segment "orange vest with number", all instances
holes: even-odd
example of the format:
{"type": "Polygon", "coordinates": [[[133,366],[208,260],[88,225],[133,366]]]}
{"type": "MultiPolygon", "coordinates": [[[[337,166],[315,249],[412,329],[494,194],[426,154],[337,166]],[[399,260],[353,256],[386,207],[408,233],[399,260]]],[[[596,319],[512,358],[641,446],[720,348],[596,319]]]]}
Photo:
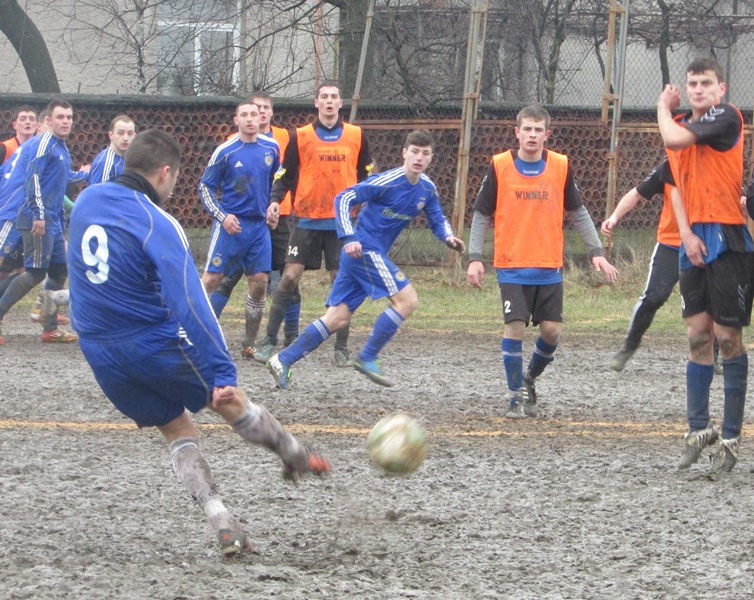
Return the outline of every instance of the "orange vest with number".
{"type": "Polygon", "coordinates": [[[552,151],[547,151],[545,170],[541,174],[533,177],[521,175],[515,167],[513,151],[507,151],[492,157],[497,179],[497,198],[494,223],[494,266],[498,268],[559,268],[563,266],[564,231],[564,191],[568,173],[568,157],[552,151]]]}
{"type": "Polygon", "coordinates": [[[296,129],[299,158],[299,170],[295,196],[294,213],[299,217],[318,219],[334,218],[334,198],[341,191],[357,183],[357,174],[358,160],[361,149],[362,132],[360,128],[343,122],[343,131],[339,140],[330,142],[321,140],[317,135],[314,126],[310,124],[296,129]]]}
{"type": "MultiPolygon", "coordinates": [[[[675,182],[682,196],[689,224],[701,223],[744,224],[746,219],[740,207],[740,201],[743,178],[743,130],[736,143],[729,150],[719,151],[705,144],[695,144],[678,150],[666,149],[675,182]]],[[[727,105],[734,109],[743,123],[740,111],[731,105],[727,105]]],[[[684,117],[680,115],[674,118],[678,122],[684,117]]]]}

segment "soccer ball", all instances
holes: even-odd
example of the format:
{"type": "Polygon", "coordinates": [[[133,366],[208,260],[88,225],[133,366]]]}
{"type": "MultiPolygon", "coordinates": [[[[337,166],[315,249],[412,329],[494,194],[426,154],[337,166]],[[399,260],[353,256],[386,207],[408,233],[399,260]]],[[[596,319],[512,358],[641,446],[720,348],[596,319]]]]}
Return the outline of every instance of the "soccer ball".
{"type": "Polygon", "coordinates": [[[414,471],[422,464],[427,452],[425,432],[417,420],[405,414],[398,414],[386,415],[371,430],[367,439],[367,447],[369,456],[373,463],[387,472],[406,474],[414,471]]]}

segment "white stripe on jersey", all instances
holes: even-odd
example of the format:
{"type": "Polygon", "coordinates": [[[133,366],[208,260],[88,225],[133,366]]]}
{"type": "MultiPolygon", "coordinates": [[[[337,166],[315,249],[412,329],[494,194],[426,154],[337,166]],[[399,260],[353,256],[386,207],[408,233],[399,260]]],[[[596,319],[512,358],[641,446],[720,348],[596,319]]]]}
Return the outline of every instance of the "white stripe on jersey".
{"type": "MultiPolygon", "coordinates": [[[[351,190],[347,190],[342,194],[340,204],[339,217],[345,235],[353,235],[354,229],[350,216],[351,204],[356,195],[355,191],[351,190]]],[[[369,185],[388,187],[397,180],[402,178],[405,174],[403,167],[398,167],[377,175],[369,179],[369,185]]]]}
{"type": "Polygon", "coordinates": [[[356,197],[356,193],[352,190],[348,190],[341,195],[341,200],[339,204],[339,218],[345,235],[353,235],[354,229],[351,219],[351,203],[356,197]]]}
{"type": "MultiPolygon", "coordinates": [[[[39,174],[35,173],[33,176],[34,196],[34,202],[39,210],[40,214],[40,220],[45,219],[45,208],[42,199],[41,184],[39,174]]],[[[52,133],[49,131],[44,133],[39,145],[35,159],[44,156],[51,141],[52,133]]],[[[34,159],[33,158],[30,164],[32,164],[34,159]]]]}
{"type": "Polygon", "coordinates": [[[109,181],[110,179],[111,172],[114,166],[115,158],[115,153],[111,147],[108,147],[105,158],[104,166],[103,170],[102,183],[109,181]]]}
{"type": "Polygon", "coordinates": [[[376,269],[380,278],[383,282],[390,296],[395,295],[399,291],[394,279],[385,263],[381,254],[373,251],[368,251],[365,255],[369,258],[376,269]]]}

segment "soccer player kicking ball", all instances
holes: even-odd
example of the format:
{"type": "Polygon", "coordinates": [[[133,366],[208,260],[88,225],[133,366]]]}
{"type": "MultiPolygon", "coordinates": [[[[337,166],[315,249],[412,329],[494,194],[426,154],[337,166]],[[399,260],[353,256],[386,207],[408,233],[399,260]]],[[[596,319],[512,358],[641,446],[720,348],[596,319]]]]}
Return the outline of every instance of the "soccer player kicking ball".
{"type": "Polygon", "coordinates": [[[251,403],[237,383],[236,368],[195,268],[188,242],[179,223],[158,206],[171,195],[179,172],[181,149],[175,140],[158,129],[137,134],[125,154],[125,173],[115,181],[89,187],[80,194],[71,217],[68,257],[70,274],[71,314],[80,338],[81,349],[103,391],[118,410],[142,427],[156,426],[168,442],[172,466],[179,480],[204,511],[219,540],[222,553],[226,556],[239,553],[249,547],[248,537],[223,504],[208,464],[199,448],[197,431],[189,414],[207,406],[221,415],[242,438],[276,452],[283,461],[285,478],[295,479],[306,472],[322,475],[330,471],[328,460],[311,452],[286,431],[264,407],[251,403]],[[182,327],[190,340],[179,332],[182,327]]]}
{"type": "MultiPolygon", "coordinates": [[[[435,184],[424,173],[433,157],[433,138],[427,130],[416,130],[407,135],[402,152],[404,162],[402,166],[374,176],[339,193],[335,199],[335,214],[338,238],[343,240],[339,270],[326,303],[328,309],[322,317],[309,325],[289,347],[269,359],[267,365],[279,388],[287,389],[291,375],[290,366],[321,345],[334,332],[350,323],[352,315],[368,296],[374,299],[388,297],[390,304],[376,319],[371,335],[353,363],[354,368],[378,384],[389,387],[393,384],[384,374],[377,360],[380,352],[418,305],[417,293],[406,276],[388,257],[388,251],[397,237],[422,210],[435,236],[451,248],[463,253],[465,246],[463,241],[454,235],[443,213],[435,184]],[[363,204],[355,225],[351,221],[351,208],[363,204]]],[[[274,221],[274,213],[269,216],[274,221]]]]}

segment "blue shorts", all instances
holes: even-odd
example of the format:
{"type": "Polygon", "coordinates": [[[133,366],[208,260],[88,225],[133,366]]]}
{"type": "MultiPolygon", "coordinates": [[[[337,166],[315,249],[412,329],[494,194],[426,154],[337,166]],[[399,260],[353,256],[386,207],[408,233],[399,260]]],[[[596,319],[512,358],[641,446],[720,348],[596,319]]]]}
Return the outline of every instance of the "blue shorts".
{"type": "Polygon", "coordinates": [[[7,221],[0,222],[0,260],[13,255],[22,248],[22,236],[20,231],[15,226],[15,220],[9,220],[7,221]]]}
{"type": "Polygon", "coordinates": [[[352,258],[343,250],[340,257],[340,267],[332,288],[326,302],[326,306],[335,306],[342,303],[346,304],[352,313],[364,302],[367,297],[374,299],[393,296],[407,286],[410,282],[406,275],[385,255],[376,251],[364,251],[361,258],[352,258]]]}
{"type": "Polygon", "coordinates": [[[141,333],[125,340],[120,337],[108,342],[80,339],[80,347],[104,393],[116,408],[140,427],[165,425],[182,414],[186,408],[194,413],[209,405],[214,387],[214,375],[208,363],[203,360],[196,348],[184,338],[166,336],[164,331],[141,333]]]}
{"type": "Polygon", "coordinates": [[[234,235],[228,234],[219,222],[215,221],[212,227],[206,267],[205,271],[213,273],[222,273],[226,275],[232,275],[240,265],[246,275],[253,275],[259,273],[267,273],[271,270],[272,252],[270,233],[269,228],[264,219],[255,219],[239,217],[241,232],[234,235]]]}
{"type": "Polygon", "coordinates": [[[28,269],[32,268],[41,269],[48,269],[51,263],[60,264],[66,264],[65,240],[62,228],[59,224],[47,222],[44,235],[40,237],[32,234],[30,230],[22,230],[24,259],[24,267],[28,269]]]}

